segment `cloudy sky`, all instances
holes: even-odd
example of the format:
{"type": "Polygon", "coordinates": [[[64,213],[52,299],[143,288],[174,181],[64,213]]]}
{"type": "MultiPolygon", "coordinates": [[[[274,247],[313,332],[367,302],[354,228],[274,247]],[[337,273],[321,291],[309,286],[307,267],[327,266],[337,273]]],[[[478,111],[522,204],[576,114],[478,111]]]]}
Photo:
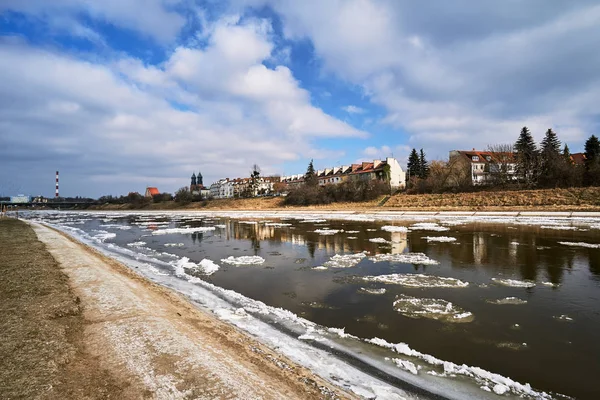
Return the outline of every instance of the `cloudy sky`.
{"type": "Polygon", "coordinates": [[[424,148],[430,159],[446,158],[448,150],[514,142],[522,126],[528,125],[538,141],[547,128],[554,128],[573,151],[580,151],[587,136],[598,133],[600,105],[600,5],[597,1],[529,0],[434,0],[423,2],[408,0],[197,0],[0,0],[0,195],[54,193],[54,170],[61,170],[61,196],[97,196],[144,190],[148,184],[170,193],[187,184],[192,172],[202,171],[206,184],[223,177],[247,176],[254,162],[267,174],[303,173],[310,158],[320,168],[393,155],[403,161],[412,147],[424,148]]]}

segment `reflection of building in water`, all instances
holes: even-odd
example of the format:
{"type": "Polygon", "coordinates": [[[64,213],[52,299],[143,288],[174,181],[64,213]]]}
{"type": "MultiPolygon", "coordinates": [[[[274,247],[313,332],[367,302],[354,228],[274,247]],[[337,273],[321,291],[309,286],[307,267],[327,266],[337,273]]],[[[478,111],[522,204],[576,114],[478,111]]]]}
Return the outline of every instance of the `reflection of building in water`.
{"type": "Polygon", "coordinates": [[[407,247],[407,232],[391,232],[391,254],[399,254],[404,253],[407,247]]]}
{"type": "Polygon", "coordinates": [[[487,254],[486,239],[483,232],[478,232],[473,234],[473,256],[474,264],[481,265],[487,254]]]}

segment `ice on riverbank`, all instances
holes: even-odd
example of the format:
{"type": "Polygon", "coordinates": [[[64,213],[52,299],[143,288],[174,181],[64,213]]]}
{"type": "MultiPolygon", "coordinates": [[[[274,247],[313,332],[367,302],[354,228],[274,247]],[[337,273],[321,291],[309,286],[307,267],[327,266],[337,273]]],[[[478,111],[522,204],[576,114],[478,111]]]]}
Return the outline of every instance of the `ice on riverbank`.
{"type": "Polygon", "coordinates": [[[463,288],[468,286],[469,282],[464,282],[458,279],[446,277],[441,277],[432,275],[416,274],[388,274],[390,275],[367,276],[361,278],[366,281],[379,282],[389,284],[397,284],[403,286],[417,288],[463,288]]]}
{"type": "Polygon", "coordinates": [[[240,257],[228,256],[230,257],[221,260],[221,262],[232,265],[256,265],[264,263],[265,259],[260,256],[238,256],[240,257]]]}
{"type": "Polygon", "coordinates": [[[526,281],[511,279],[496,278],[492,278],[492,281],[497,284],[504,286],[510,287],[529,288],[535,287],[537,283],[530,281],[526,281]]]}
{"type": "Polygon", "coordinates": [[[409,264],[426,265],[436,265],[440,262],[431,259],[422,253],[403,253],[401,254],[378,254],[374,256],[369,257],[368,259],[373,262],[405,263],[409,264]]]}
{"type": "Polygon", "coordinates": [[[470,322],[474,320],[473,314],[445,300],[430,298],[418,298],[402,294],[393,302],[393,306],[396,311],[409,318],[425,318],[439,320],[444,322],[459,323],[463,323],[470,322]]]}

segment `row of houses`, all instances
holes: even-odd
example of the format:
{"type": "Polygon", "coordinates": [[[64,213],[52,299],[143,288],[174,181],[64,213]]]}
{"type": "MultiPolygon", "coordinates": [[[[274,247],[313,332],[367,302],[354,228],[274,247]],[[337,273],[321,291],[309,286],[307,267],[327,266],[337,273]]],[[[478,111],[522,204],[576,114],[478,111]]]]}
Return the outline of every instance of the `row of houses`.
{"type": "Polygon", "coordinates": [[[251,178],[222,179],[212,184],[208,190],[208,196],[218,199],[223,198],[252,197],[267,195],[271,195],[275,193],[275,185],[282,180],[279,176],[273,176],[269,177],[258,177],[253,184],[251,178]]]}
{"type": "MultiPolygon", "coordinates": [[[[388,182],[394,191],[405,187],[405,173],[396,159],[389,157],[384,160],[374,160],[371,162],[363,162],[359,164],[354,164],[317,170],[315,174],[319,185],[339,184],[350,179],[354,179],[367,181],[374,180],[380,180],[388,182]]],[[[304,184],[305,174],[297,174],[282,177],[282,182],[286,184],[290,189],[298,186],[304,184]]]]}
{"type": "MultiPolygon", "coordinates": [[[[499,173],[505,174],[508,180],[517,180],[516,172],[517,168],[515,154],[512,152],[497,152],[481,151],[473,149],[471,150],[453,150],[449,152],[449,158],[450,162],[457,161],[465,161],[470,167],[472,183],[478,185],[489,183],[499,173]]],[[[575,165],[584,165],[586,157],[584,153],[574,153],[570,155],[571,162],[575,165]]]]}

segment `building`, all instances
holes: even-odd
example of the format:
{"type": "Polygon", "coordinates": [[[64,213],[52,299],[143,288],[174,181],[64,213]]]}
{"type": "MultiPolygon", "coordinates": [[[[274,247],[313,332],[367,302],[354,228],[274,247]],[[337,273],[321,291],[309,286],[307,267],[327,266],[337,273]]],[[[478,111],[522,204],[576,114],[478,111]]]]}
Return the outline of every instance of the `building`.
{"type": "Polygon", "coordinates": [[[159,190],[155,187],[147,187],[145,193],[145,197],[152,197],[152,196],[160,194],[159,190]]]}
{"type": "Polygon", "coordinates": [[[570,155],[570,159],[574,165],[585,165],[586,158],[585,153],[574,153],[570,155]]]}
{"type": "MultiPolygon", "coordinates": [[[[319,170],[315,173],[319,185],[338,184],[348,180],[362,180],[366,181],[377,180],[388,182],[393,190],[403,189],[405,185],[405,173],[396,159],[389,157],[384,160],[374,160],[371,162],[365,162],[350,165],[319,170]]],[[[281,181],[287,184],[290,190],[304,183],[304,175],[291,175],[282,177],[281,181]]]]}
{"type": "Polygon", "coordinates": [[[190,192],[194,195],[199,195],[203,198],[206,198],[210,196],[210,189],[205,187],[203,184],[203,176],[199,171],[198,174],[193,173],[191,177],[191,183],[189,188],[190,192]]]}
{"type": "Polygon", "coordinates": [[[31,202],[31,198],[32,197],[21,194],[18,194],[20,195],[10,197],[10,202],[13,203],[27,203],[31,202]]]}
{"type": "Polygon", "coordinates": [[[254,188],[252,188],[252,182],[251,178],[237,178],[233,179],[225,178],[213,183],[208,191],[208,195],[212,198],[218,199],[229,198],[252,197],[266,195],[270,195],[274,193],[274,185],[282,179],[276,175],[271,177],[259,177],[256,182],[254,188]]]}
{"type": "Polygon", "coordinates": [[[473,185],[479,185],[494,182],[497,178],[501,176],[508,181],[516,179],[516,162],[514,153],[510,152],[498,152],[480,151],[474,149],[470,151],[454,150],[450,151],[449,155],[450,163],[464,161],[470,170],[471,177],[473,185]]]}

